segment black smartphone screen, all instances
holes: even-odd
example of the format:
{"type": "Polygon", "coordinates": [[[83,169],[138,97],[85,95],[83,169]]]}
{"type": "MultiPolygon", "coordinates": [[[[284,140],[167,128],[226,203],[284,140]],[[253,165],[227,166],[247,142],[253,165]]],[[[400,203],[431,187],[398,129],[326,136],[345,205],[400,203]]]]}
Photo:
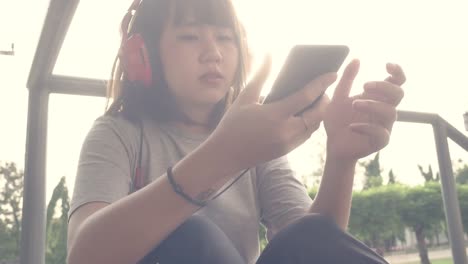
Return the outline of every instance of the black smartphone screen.
{"type": "Polygon", "coordinates": [[[321,75],[330,72],[338,72],[349,52],[349,48],[344,45],[296,45],[289,53],[284,64],[275,81],[270,92],[266,97],[263,103],[270,103],[284,98],[303,88],[311,81],[321,75]]]}

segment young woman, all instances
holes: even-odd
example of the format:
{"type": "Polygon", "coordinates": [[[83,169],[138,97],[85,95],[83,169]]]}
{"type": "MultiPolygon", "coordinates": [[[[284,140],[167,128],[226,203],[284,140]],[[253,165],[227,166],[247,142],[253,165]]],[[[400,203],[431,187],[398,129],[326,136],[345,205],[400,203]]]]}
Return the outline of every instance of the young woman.
{"type": "Polygon", "coordinates": [[[337,79],[336,73],[328,73],[312,81],[300,91],[282,100],[266,105],[259,103],[260,92],[269,70],[268,60],[249,83],[245,84],[248,59],[244,35],[230,0],[142,0],[136,0],[123,20],[123,40],[110,85],[113,102],[105,115],[97,119],[83,144],[70,211],[68,242],[68,263],[252,263],[386,263],[383,259],[345,232],[349,216],[354,171],[357,160],[381,149],[387,144],[396,115],[396,108],[403,96],[402,85],[406,79],[400,67],[394,64],[387,64],[387,80],[368,82],[359,96],[350,97],[349,92],[360,65],[356,59],[347,66],[331,99],[324,96],[317,105],[300,115],[296,115],[337,79]],[[314,202],[310,199],[304,187],[294,176],[285,155],[308,139],[323,121],[327,132],[327,156],[322,183],[314,202]],[[259,222],[268,228],[269,244],[260,256],[259,247],[259,222]]]}

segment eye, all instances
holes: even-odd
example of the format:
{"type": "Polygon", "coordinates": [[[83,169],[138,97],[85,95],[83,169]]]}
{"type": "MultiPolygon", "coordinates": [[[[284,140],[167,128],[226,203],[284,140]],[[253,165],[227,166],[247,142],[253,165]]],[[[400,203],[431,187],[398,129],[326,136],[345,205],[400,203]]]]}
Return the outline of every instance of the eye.
{"type": "Polygon", "coordinates": [[[182,33],[184,34],[179,34],[177,37],[178,40],[187,41],[197,41],[199,38],[197,34],[189,33],[182,33]]]}
{"type": "Polygon", "coordinates": [[[220,41],[226,42],[230,42],[234,41],[234,36],[233,38],[232,34],[221,33],[217,35],[217,39],[220,41]]]}

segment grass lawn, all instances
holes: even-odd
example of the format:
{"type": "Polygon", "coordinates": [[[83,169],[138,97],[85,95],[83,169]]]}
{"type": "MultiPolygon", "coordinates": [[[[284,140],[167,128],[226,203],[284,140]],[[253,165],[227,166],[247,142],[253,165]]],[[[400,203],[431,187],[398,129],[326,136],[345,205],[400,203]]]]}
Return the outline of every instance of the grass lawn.
{"type": "MultiPolygon", "coordinates": [[[[446,258],[448,259],[443,259],[431,260],[431,263],[434,264],[453,264],[453,260],[450,258],[446,258]]],[[[407,263],[410,264],[418,264],[421,262],[410,262],[412,263],[407,263]]]]}

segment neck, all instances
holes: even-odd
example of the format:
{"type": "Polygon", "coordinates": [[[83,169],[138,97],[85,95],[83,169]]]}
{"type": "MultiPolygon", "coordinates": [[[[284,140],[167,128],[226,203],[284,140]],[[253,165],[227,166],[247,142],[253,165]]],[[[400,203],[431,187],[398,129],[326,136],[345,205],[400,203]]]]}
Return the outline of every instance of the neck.
{"type": "Polygon", "coordinates": [[[205,107],[179,107],[182,117],[172,122],[174,126],[187,132],[191,133],[202,134],[206,134],[211,132],[211,128],[212,116],[214,109],[215,111],[215,106],[205,107]]]}

